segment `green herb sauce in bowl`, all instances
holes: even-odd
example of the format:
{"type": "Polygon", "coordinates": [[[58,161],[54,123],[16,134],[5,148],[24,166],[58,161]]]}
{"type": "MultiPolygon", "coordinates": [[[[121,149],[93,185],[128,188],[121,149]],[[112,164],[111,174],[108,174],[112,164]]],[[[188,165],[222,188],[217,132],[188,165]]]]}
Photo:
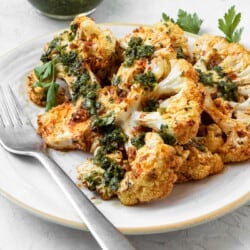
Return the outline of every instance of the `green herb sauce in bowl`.
{"type": "Polygon", "coordinates": [[[87,15],[93,12],[98,5],[103,1],[101,0],[28,0],[39,12],[47,16],[58,19],[70,19],[79,14],[83,14],[87,15]]]}

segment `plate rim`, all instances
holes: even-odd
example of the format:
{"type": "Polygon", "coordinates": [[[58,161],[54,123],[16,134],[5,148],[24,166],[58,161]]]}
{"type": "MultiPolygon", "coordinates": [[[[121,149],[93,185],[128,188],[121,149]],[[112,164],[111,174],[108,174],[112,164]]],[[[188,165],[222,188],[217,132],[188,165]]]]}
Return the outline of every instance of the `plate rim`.
{"type": "MultiPolygon", "coordinates": [[[[250,200],[250,190],[237,199],[215,210],[194,218],[175,223],[156,226],[134,227],[135,228],[125,227],[118,227],[119,230],[124,233],[129,235],[133,235],[154,234],[175,231],[182,229],[190,228],[216,219],[226,214],[231,212],[245,204],[250,200]]],[[[88,229],[84,223],[82,223],[56,216],[50,214],[36,208],[16,198],[10,193],[6,191],[0,187],[0,195],[31,214],[50,222],[64,226],[80,230],[88,231],[88,229]]],[[[51,35],[55,35],[61,32],[66,29],[62,29],[54,32],[48,32],[18,44],[18,45],[0,55],[0,60],[6,56],[10,53],[23,46],[33,41],[46,36],[51,35]]],[[[98,23],[98,25],[103,26],[119,26],[132,27],[145,26],[149,27],[152,25],[138,23],[116,22],[104,22],[102,23],[98,23]]],[[[200,37],[191,33],[185,32],[187,35],[194,37],[200,37]]]]}
{"type": "MultiPolygon", "coordinates": [[[[127,227],[117,227],[120,231],[126,234],[131,235],[138,235],[155,234],[169,232],[173,231],[177,231],[181,229],[185,229],[209,222],[229,213],[240,207],[250,201],[250,191],[234,201],[228,204],[213,211],[197,217],[195,218],[186,220],[181,222],[156,226],[151,226],[131,228],[127,227]]],[[[86,231],[89,231],[85,224],[81,223],[71,220],[52,215],[31,206],[17,199],[9,193],[0,188],[0,194],[8,200],[10,201],[31,214],[50,222],[75,229],[86,231]]]]}

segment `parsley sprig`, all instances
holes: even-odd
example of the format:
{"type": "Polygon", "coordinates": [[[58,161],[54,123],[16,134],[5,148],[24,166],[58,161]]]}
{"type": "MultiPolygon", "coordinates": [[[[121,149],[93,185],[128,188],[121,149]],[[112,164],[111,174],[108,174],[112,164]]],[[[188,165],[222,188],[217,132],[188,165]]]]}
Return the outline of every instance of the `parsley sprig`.
{"type": "Polygon", "coordinates": [[[170,21],[175,23],[180,26],[183,30],[191,33],[198,34],[200,30],[203,20],[199,18],[199,16],[195,13],[191,14],[181,9],[179,9],[178,13],[178,17],[176,21],[165,13],[162,13],[162,18],[164,22],[170,21]]]}
{"type": "Polygon", "coordinates": [[[176,23],[184,30],[191,33],[198,34],[200,30],[201,26],[203,22],[203,20],[199,18],[197,14],[196,13],[190,14],[185,11],[181,9],[178,12],[178,18],[176,23]]]}
{"type": "Polygon", "coordinates": [[[237,28],[241,20],[241,13],[236,13],[235,8],[235,6],[233,6],[228,9],[228,10],[224,15],[223,20],[222,18],[218,20],[218,26],[221,31],[225,34],[225,38],[230,42],[232,42],[236,43],[240,41],[243,30],[243,28],[242,27],[238,29],[237,28]]]}
{"type": "Polygon", "coordinates": [[[56,106],[56,95],[58,91],[59,87],[59,85],[54,81],[56,81],[55,68],[55,59],[52,60],[39,66],[34,69],[34,72],[38,80],[38,81],[33,84],[33,87],[40,87],[45,89],[46,93],[46,111],[49,111],[52,107],[56,106]]]}

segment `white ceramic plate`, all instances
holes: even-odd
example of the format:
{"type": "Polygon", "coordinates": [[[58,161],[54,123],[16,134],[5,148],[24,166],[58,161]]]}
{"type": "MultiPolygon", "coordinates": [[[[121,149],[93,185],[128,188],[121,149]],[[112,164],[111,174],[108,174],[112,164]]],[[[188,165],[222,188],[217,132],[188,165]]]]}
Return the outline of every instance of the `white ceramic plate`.
{"type": "MultiPolygon", "coordinates": [[[[96,205],[113,224],[125,233],[134,234],[139,234],[163,232],[189,227],[215,218],[231,211],[250,199],[250,173],[249,162],[245,162],[239,164],[229,165],[222,174],[217,175],[198,182],[176,185],[171,195],[165,200],[153,203],[132,207],[126,207],[120,204],[117,200],[103,201],[96,198],[92,200],[96,205]]],[[[59,189],[42,166],[36,161],[27,157],[20,157],[7,153],[0,146],[0,191],[4,196],[13,201],[27,210],[45,219],[74,228],[86,229],[59,189]]],[[[23,45],[10,52],[1,58],[0,63],[0,77],[2,85],[11,84],[19,98],[25,110],[32,120],[35,121],[36,114],[43,111],[29,102],[25,94],[25,76],[35,65],[39,64],[39,60],[44,44],[52,38],[53,34],[38,38],[23,45]]],[[[76,177],[75,167],[85,159],[88,155],[81,152],[58,152],[51,149],[50,154],[62,167],[71,178],[75,181],[76,177]]],[[[134,27],[133,25],[107,24],[103,26],[109,26],[116,36],[120,37],[130,32],[134,27]]],[[[89,197],[93,197],[93,193],[84,190],[89,197]]]]}

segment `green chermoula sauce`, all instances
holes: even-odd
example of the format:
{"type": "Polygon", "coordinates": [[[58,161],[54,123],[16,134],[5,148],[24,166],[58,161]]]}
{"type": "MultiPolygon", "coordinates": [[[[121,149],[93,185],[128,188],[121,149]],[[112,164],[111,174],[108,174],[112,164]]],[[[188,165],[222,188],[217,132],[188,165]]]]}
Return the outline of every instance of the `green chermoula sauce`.
{"type": "Polygon", "coordinates": [[[75,15],[81,13],[87,12],[95,8],[102,0],[28,0],[32,5],[42,12],[49,14],[56,15],[75,15]]]}

